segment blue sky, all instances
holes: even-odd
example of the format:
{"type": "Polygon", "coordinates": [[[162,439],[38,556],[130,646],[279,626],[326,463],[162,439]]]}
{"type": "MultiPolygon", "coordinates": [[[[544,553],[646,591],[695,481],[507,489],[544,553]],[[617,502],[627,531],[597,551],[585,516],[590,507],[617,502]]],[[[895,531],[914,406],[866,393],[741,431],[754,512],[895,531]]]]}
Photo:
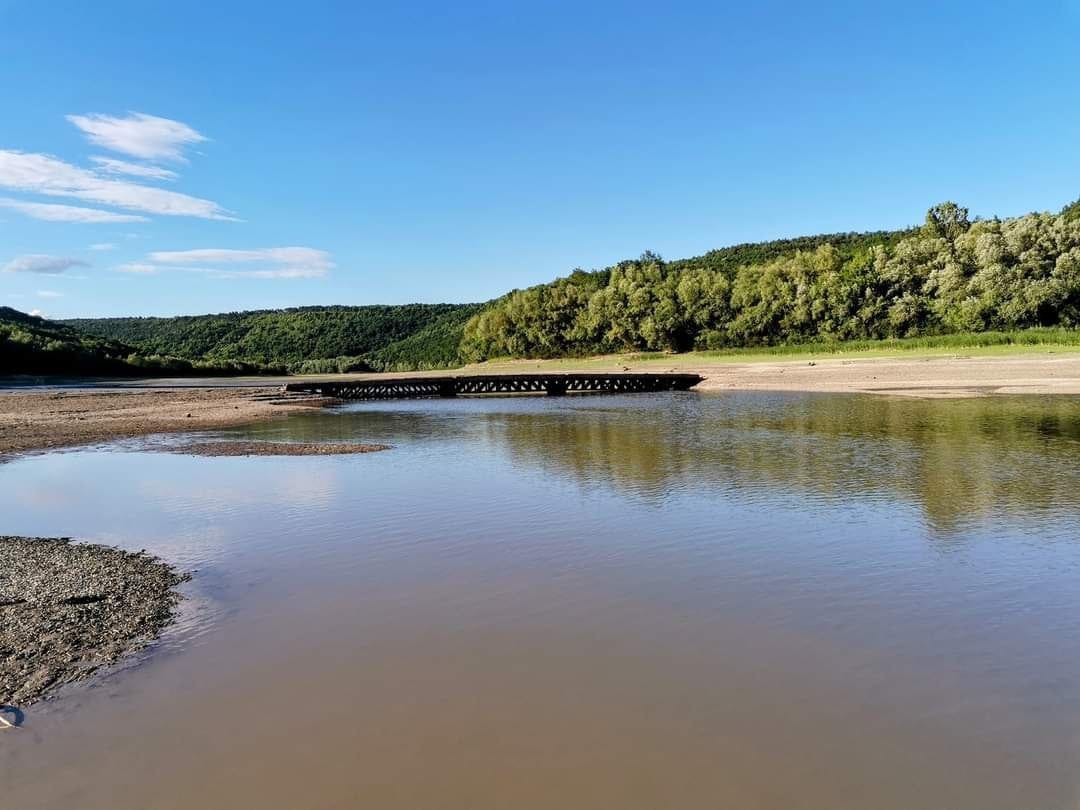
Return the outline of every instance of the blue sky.
{"type": "Polygon", "coordinates": [[[952,198],[984,216],[1058,209],[1080,192],[1080,1],[952,3],[440,3],[52,2],[0,2],[0,303],[53,316],[195,313],[296,305],[472,301],[653,250],[672,259],[739,242],[830,231],[878,229],[918,222],[929,204],[952,198]]]}

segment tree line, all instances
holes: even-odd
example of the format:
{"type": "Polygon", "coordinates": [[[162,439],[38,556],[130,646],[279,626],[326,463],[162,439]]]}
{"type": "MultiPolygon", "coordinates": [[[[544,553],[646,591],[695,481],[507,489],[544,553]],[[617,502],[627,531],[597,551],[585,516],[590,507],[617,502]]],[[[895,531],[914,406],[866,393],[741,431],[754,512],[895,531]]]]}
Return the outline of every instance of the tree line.
{"type": "Polygon", "coordinates": [[[1039,213],[1008,219],[971,220],[967,209],[948,201],[930,208],[922,227],[903,231],[814,237],[760,245],[752,252],[765,260],[742,262],[750,245],[669,264],[653,252],[600,271],[578,271],[548,284],[511,292],[470,319],[465,328],[460,355],[471,362],[497,357],[557,357],[628,351],[669,351],[902,337],[1047,326],[1080,327],[1080,201],[1055,214],[1039,213]]]}
{"type": "Polygon", "coordinates": [[[65,325],[96,336],[128,343],[147,356],[171,356],[223,366],[242,364],[278,373],[322,373],[437,368],[460,364],[458,353],[465,322],[480,309],[479,305],[443,304],[307,307],[194,316],[76,319],[64,321],[65,325]]]}
{"type": "Polygon", "coordinates": [[[237,362],[216,362],[157,354],[142,354],[133,346],[114,340],[84,333],[64,324],[50,321],[6,307],[0,307],[0,375],[141,376],[229,375],[261,372],[267,370],[261,366],[237,362]]]}

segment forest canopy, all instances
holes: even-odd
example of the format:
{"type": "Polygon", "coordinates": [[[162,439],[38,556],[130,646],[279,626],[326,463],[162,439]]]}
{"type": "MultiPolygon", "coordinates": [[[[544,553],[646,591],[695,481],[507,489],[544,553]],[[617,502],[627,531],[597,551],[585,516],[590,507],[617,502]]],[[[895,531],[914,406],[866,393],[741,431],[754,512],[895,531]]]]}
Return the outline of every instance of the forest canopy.
{"type": "Polygon", "coordinates": [[[1080,202],[1067,207],[1059,214],[1037,213],[1009,219],[971,220],[967,209],[948,201],[930,208],[921,227],[906,231],[840,235],[764,244],[775,249],[739,247],[743,255],[763,258],[749,262],[724,261],[715,254],[669,263],[652,252],[597,272],[577,271],[553,282],[509,293],[466,323],[461,353],[470,362],[497,357],[557,357],[629,351],[679,351],[856,339],[876,339],[1047,326],[1080,327],[1080,202]]]}
{"type": "Polygon", "coordinates": [[[165,354],[143,354],[131,345],[112,339],[88,334],[63,323],[51,321],[6,307],[0,307],[0,374],[122,377],[131,376],[169,376],[246,374],[280,370],[239,362],[215,362],[182,358],[165,354]]]}
{"type": "Polygon", "coordinates": [[[280,372],[317,373],[442,368],[461,364],[458,353],[465,322],[481,308],[476,304],[411,304],[396,305],[308,307],[195,316],[80,319],[63,321],[68,326],[96,336],[127,343],[146,355],[167,355],[219,365],[245,364],[280,372]]]}

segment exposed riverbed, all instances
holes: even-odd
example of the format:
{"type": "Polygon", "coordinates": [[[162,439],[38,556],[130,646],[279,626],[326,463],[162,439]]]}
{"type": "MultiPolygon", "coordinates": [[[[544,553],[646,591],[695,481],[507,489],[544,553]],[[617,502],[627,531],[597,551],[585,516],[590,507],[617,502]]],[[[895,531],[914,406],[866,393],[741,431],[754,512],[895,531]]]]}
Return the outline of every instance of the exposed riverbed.
{"type": "Polygon", "coordinates": [[[29,706],[59,686],[87,679],[103,667],[115,663],[151,642],[170,621],[179,597],[174,588],[187,578],[147,554],[127,552],[98,545],[74,544],[63,538],[0,537],[0,704],[20,708],[29,706]]]}

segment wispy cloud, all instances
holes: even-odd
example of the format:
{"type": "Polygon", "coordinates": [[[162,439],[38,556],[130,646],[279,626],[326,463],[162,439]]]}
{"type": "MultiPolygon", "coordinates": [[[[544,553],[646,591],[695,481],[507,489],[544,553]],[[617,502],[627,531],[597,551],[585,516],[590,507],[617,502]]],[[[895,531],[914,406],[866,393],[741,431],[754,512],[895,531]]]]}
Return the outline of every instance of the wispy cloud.
{"type": "Polygon", "coordinates": [[[161,251],[149,253],[148,259],[152,264],[175,266],[195,272],[202,272],[218,278],[286,279],[317,278],[326,276],[335,266],[329,253],[313,248],[293,246],[244,250],[226,249],[201,249],[182,251],[161,251]],[[249,266],[241,269],[223,270],[212,265],[249,266]]]}
{"type": "Polygon", "coordinates": [[[154,180],[176,180],[179,176],[176,172],[156,166],[140,164],[101,156],[91,156],[91,161],[98,165],[101,171],[111,174],[127,175],[154,180]]]}
{"type": "Polygon", "coordinates": [[[185,216],[216,220],[234,220],[232,216],[217,203],[168,190],[144,185],[129,181],[106,178],[91,171],[74,166],[49,155],[0,149],[0,187],[50,196],[68,197],[145,213],[172,216],[185,216]]]}
{"type": "Polygon", "coordinates": [[[56,275],[75,267],[86,267],[90,266],[88,262],[77,258],[56,256],[41,254],[30,254],[17,257],[1,268],[2,272],[56,275]]]}
{"type": "Polygon", "coordinates": [[[183,151],[186,147],[206,141],[206,137],[188,125],[178,121],[131,111],[125,116],[114,116],[96,113],[66,116],[67,120],[81,130],[91,143],[113,151],[148,160],[184,160],[183,151]]]}
{"type": "Polygon", "coordinates": [[[51,290],[37,290],[37,296],[43,298],[50,299],[54,299],[63,297],[63,293],[51,290]]]}
{"type": "Polygon", "coordinates": [[[122,264],[114,268],[115,272],[138,275],[151,275],[159,273],[160,269],[154,265],[147,263],[134,262],[122,264]]]}
{"type": "Polygon", "coordinates": [[[114,250],[117,246],[112,243],[95,243],[88,246],[88,250],[97,252],[114,250]]]}
{"type": "Polygon", "coordinates": [[[58,204],[35,203],[7,198],[0,198],[0,207],[16,210],[34,219],[58,222],[89,223],[124,223],[149,221],[145,216],[118,213],[104,210],[58,204]]]}
{"type": "Polygon", "coordinates": [[[44,318],[46,314],[40,309],[35,308],[31,310],[28,314],[33,317],[44,318]]]}
{"type": "Polygon", "coordinates": [[[278,269],[215,273],[216,277],[233,278],[276,279],[290,279],[321,278],[326,276],[328,271],[324,268],[304,267],[295,266],[278,269]]]}

